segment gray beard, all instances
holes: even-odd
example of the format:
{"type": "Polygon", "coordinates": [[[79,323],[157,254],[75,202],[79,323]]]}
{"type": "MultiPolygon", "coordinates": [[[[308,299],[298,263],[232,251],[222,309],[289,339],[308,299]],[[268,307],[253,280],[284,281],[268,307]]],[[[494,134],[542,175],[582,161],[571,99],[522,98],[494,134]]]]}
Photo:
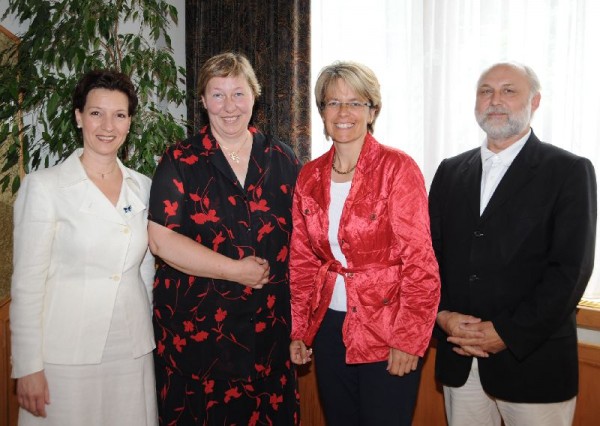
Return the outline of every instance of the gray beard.
{"type": "Polygon", "coordinates": [[[531,108],[529,104],[520,111],[516,113],[508,115],[508,119],[506,123],[498,125],[492,124],[487,118],[487,114],[491,112],[506,112],[504,109],[499,109],[489,108],[481,114],[476,115],[477,122],[490,139],[506,139],[519,134],[529,125],[531,117],[531,108]]]}

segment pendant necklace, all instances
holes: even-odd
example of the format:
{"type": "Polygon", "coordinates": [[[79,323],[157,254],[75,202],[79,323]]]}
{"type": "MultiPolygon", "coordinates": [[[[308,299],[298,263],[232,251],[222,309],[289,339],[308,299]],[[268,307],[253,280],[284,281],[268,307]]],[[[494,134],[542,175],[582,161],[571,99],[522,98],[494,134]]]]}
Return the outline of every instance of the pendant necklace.
{"type": "MultiPolygon", "coordinates": [[[[241,159],[238,153],[241,151],[241,150],[245,145],[249,138],[246,136],[244,140],[238,149],[234,151],[228,152],[226,154],[231,160],[238,164],[240,163],[241,159]]],[[[220,145],[221,147],[227,151],[229,151],[229,149],[221,144],[220,145]]]]}
{"type": "MultiPolygon", "coordinates": [[[[93,171],[92,172],[100,175],[102,179],[111,174],[116,170],[117,163],[115,162],[111,170],[107,172],[103,172],[93,171]]],[[[90,171],[86,166],[80,158],[81,163],[84,168],[86,172],[90,172],[90,171]]]]}

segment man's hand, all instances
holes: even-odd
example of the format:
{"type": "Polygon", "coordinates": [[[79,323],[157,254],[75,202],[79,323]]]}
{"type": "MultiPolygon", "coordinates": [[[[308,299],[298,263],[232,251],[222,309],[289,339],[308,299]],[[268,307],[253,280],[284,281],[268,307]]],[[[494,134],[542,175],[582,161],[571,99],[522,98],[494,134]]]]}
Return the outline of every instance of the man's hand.
{"type": "Polygon", "coordinates": [[[463,356],[467,356],[488,357],[489,355],[482,347],[478,346],[477,342],[484,337],[484,333],[475,328],[469,328],[481,323],[481,319],[476,317],[455,312],[445,311],[440,311],[437,317],[437,323],[444,331],[449,336],[447,340],[459,346],[452,349],[457,353],[463,356]],[[459,341],[463,343],[456,343],[459,341]]]}
{"type": "Polygon", "coordinates": [[[471,352],[474,352],[466,348],[476,347],[478,352],[480,350],[488,354],[490,353],[495,354],[507,348],[506,345],[496,331],[491,321],[483,321],[485,322],[463,324],[459,327],[465,332],[460,336],[449,336],[448,341],[460,346],[464,351],[475,356],[480,356],[471,352]],[[480,334],[480,337],[475,336],[480,334]]]}

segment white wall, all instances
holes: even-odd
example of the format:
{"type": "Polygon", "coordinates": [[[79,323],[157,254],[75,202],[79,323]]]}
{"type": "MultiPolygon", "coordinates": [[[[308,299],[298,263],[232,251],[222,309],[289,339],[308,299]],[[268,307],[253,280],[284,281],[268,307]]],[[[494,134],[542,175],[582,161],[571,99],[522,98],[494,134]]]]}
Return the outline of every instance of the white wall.
{"type": "MultiPolygon", "coordinates": [[[[0,24],[17,36],[20,30],[18,23],[12,17],[8,17],[4,20],[0,20],[0,24]]],[[[0,0],[0,16],[2,16],[8,7],[9,0],[0,0]]]]}

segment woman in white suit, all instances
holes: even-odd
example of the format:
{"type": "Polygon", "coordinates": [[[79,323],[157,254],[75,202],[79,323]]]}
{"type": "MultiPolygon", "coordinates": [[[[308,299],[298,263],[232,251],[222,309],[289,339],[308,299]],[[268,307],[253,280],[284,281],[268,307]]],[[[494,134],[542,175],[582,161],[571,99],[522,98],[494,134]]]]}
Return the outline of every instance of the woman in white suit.
{"type": "Polygon", "coordinates": [[[83,76],[73,94],[74,119],[83,136],[83,148],[78,149],[60,165],[26,175],[19,191],[14,209],[14,271],[11,290],[11,316],[13,377],[17,378],[17,396],[20,406],[19,425],[128,425],[156,425],[157,419],[152,353],[154,342],[151,320],[151,302],[154,259],[148,250],[147,229],[147,213],[150,179],[124,166],[116,156],[125,140],[138,102],[134,87],[126,75],[110,71],[92,71],[83,76]]]}

